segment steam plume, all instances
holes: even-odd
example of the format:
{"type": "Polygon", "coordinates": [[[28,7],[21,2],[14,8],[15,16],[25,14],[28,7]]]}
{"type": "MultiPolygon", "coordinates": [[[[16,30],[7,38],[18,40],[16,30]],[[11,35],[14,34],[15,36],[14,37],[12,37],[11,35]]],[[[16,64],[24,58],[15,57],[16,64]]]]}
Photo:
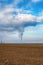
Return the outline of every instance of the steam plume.
{"type": "Polygon", "coordinates": [[[19,31],[19,38],[22,40],[24,29],[23,27],[20,27],[18,31],[19,31]]]}

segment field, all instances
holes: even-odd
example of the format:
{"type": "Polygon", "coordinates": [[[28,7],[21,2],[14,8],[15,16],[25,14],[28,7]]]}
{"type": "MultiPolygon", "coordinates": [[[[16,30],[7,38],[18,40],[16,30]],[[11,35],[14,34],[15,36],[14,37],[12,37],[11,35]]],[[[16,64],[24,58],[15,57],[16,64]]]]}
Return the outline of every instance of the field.
{"type": "Polygon", "coordinates": [[[43,44],[0,44],[0,65],[43,65],[43,44]]]}

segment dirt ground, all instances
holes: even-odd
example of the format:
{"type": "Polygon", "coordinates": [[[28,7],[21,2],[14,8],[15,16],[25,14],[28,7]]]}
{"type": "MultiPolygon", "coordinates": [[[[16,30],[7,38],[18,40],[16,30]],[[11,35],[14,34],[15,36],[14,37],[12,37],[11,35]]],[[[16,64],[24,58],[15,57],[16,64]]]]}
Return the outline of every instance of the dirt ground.
{"type": "Polygon", "coordinates": [[[0,44],[0,65],[43,65],[43,44],[0,44]]]}

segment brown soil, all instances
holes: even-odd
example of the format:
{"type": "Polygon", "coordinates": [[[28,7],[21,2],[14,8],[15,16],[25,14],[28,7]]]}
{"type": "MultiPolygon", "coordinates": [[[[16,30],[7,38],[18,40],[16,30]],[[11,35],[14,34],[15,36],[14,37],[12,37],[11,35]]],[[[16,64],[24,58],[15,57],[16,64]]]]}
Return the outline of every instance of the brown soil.
{"type": "Polygon", "coordinates": [[[43,65],[43,44],[0,44],[0,65],[43,65]]]}

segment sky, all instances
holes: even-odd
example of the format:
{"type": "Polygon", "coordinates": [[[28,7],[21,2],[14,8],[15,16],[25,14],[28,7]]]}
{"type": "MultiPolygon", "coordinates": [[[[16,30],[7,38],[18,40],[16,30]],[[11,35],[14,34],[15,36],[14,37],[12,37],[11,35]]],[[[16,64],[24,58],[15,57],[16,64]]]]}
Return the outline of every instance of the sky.
{"type": "Polygon", "coordinates": [[[43,43],[43,0],[0,0],[0,44],[1,42],[6,43],[43,43]]]}

